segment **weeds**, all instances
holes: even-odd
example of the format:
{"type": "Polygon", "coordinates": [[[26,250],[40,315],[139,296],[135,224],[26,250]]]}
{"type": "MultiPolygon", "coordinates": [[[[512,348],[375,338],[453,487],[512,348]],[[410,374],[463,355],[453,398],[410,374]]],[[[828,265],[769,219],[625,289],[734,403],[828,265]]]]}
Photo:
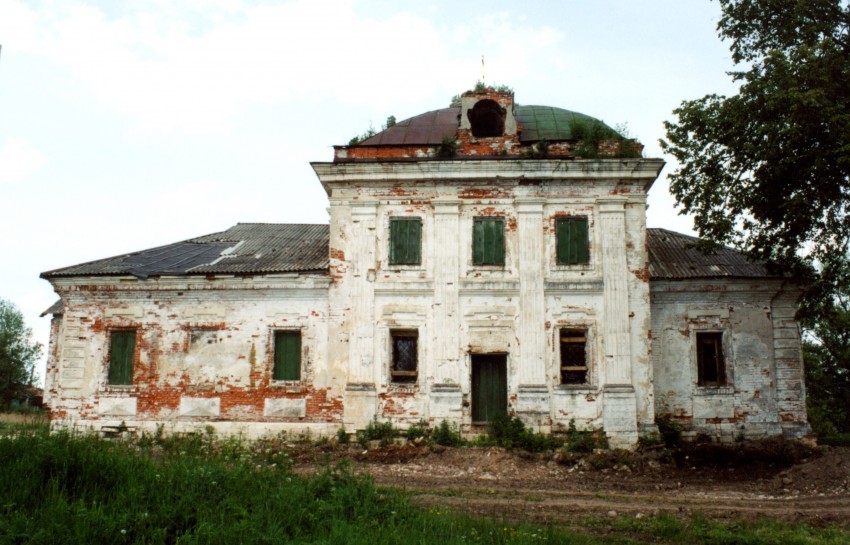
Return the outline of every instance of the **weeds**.
{"type": "Polygon", "coordinates": [[[376,415],[366,426],[364,430],[357,432],[357,441],[365,449],[370,441],[380,441],[380,446],[385,447],[392,443],[398,435],[390,421],[383,422],[379,422],[376,415]]]}
{"type": "Polygon", "coordinates": [[[581,431],[577,430],[574,419],[570,419],[565,447],[568,452],[579,453],[591,453],[598,449],[608,449],[608,444],[607,438],[602,430],[595,430],[581,431]]]}
{"type": "Polygon", "coordinates": [[[497,445],[510,449],[517,448],[532,452],[542,452],[554,450],[560,447],[564,442],[560,439],[551,435],[530,431],[518,417],[503,415],[492,419],[488,427],[488,439],[497,445]]]}
{"type": "Polygon", "coordinates": [[[644,517],[590,518],[572,529],[508,522],[494,518],[476,518],[447,511],[444,507],[416,508],[401,492],[376,488],[369,477],[354,473],[349,463],[325,466],[317,475],[305,477],[294,474],[281,460],[283,435],[252,442],[220,439],[205,433],[172,438],[149,435],[147,445],[62,433],[48,435],[45,427],[38,431],[23,429],[0,441],[0,543],[61,543],[70,545],[96,543],[158,544],[173,543],[336,543],[380,545],[395,543],[438,543],[449,545],[472,543],[527,544],[535,543],[601,545],[634,543],[757,544],[796,543],[838,545],[850,541],[850,532],[841,528],[815,528],[797,523],[793,525],[770,521],[715,523],[696,516],[687,519],[664,514],[644,517]]]}
{"type": "Polygon", "coordinates": [[[444,419],[430,432],[430,440],[433,444],[451,447],[458,447],[463,445],[464,441],[459,428],[458,424],[451,424],[444,419]]]}
{"type": "Polygon", "coordinates": [[[655,421],[664,444],[668,448],[676,448],[680,446],[681,442],[683,429],[681,425],[673,419],[671,415],[667,414],[657,414],[655,421]]]}

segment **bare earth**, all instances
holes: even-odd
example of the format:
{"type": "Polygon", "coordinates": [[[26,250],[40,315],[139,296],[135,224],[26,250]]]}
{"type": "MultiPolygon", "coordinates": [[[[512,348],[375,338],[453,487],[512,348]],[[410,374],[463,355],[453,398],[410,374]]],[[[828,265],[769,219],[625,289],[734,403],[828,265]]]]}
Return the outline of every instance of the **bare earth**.
{"type": "Polygon", "coordinates": [[[351,459],[358,470],[372,476],[378,485],[405,489],[419,504],[510,520],[535,521],[569,525],[589,515],[641,517],[666,512],[680,517],[697,513],[714,520],[769,518],[788,522],[799,521],[817,526],[828,525],[850,526],[850,448],[801,449],[788,459],[778,461],[768,453],[748,452],[732,461],[708,469],[703,461],[719,454],[712,451],[673,455],[662,451],[627,454],[601,454],[586,458],[552,455],[537,455],[495,448],[431,449],[425,446],[406,445],[367,450],[358,447],[329,449],[323,454],[311,449],[295,456],[301,460],[297,471],[312,472],[321,466],[320,460],[351,459]]]}

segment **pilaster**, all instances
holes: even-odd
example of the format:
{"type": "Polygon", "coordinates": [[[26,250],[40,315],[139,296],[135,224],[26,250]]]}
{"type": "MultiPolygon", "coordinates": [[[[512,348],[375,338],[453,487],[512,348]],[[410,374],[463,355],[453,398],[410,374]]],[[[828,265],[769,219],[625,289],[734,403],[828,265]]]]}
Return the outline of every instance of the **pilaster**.
{"type": "Polygon", "coordinates": [[[603,426],[613,446],[632,446],[638,437],[636,397],[632,381],[629,309],[628,269],[626,251],[625,210],[626,198],[612,198],[599,200],[602,250],[603,292],[603,329],[604,363],[601,375],[604,386],[603,426]]]}

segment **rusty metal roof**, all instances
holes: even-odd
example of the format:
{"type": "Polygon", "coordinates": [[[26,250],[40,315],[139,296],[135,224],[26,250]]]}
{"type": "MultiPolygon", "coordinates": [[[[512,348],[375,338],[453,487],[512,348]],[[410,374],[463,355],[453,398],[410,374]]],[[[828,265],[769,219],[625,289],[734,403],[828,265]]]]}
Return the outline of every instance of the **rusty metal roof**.
{"type": "Polygon", "coordinates": [[[40,317],[43,317],[49,314],[52,315],[62,315],[64,312],[64,302],[60,299],[53,303],[50,307],[40,314],[40,317]]]}
{"type": "Polygon", "coordinates": [[[669,279],[722,278],[765,278],[778,276],[768,272],[764,264],[751,261],[741,253],[730,248],[722,247],[715,253],[707,254],[696,248],[699,238],[694,237],[659,228],[647,228],[650,280],[669,279]]]}
{"type": "Polygon", "coordinates": [[[43,278],[98,275],[131,275],[141,278],[167,275],[174,276],[204,274],[240,274],[294,272],[326,272],[329,265],[328,256],[328,224],[265,224],[241,223],[225,231],[151,249],[95,261],[42,273],[43,278]]]}
{"type": "MultiPolygon", "coordinates": [[[[444,137],[454,138],[458,129],[461,107],[451,107],[427,112],[411,118],[403,120],[365,140],[359,144],[364,146],[387,145],[439,145],[444,137]]],[[[519,140],[524,143],[542,140],[555,141],[576,139],[572,133],[576,122],[599,121],[587,115],[555,107],[530,105],[515,105],[515,117],[522,129],[519,140]]]]}
{"type": "MultiPolygon", "coordinates": [[[[102,275],[133,275],[140,278],[165,275],[254,274],[293,272],[328,272],[329,225],[323,224],[268,224],[240,223],[228,230],[160,247],[95,261],[42,273],[43,278],[102,275]]],[[[738,278],[763,278],[772,277],[763,264],[751,262],[739,252],[725,247],[713,254],[705,254],[695,247],[699,239],[664,229],[647,228],[650,279],[738,278]]],[[[54,306],[44,313],[61,312],[61,308],[54,306]]]]}

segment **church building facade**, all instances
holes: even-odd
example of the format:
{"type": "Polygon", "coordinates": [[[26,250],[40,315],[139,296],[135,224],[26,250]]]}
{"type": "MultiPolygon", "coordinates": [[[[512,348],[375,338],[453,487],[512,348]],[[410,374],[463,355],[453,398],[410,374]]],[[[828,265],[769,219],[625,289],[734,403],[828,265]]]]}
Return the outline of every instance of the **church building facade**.
{"type": "Polygon", "coordinates": [[[692,436],[700,434],[722,441],[780,435],[795,438],[808,434],[799,329],[794,317],[800,289],[730,249],[702,255],[691,236],[646,227],[647,193],[663,167],[663,160],[642,158],[641,147],[591,117],[558,108],[514,105],[513,94],[485,88],[463,94],[456,105],[404,120],[363,141],[336,147],[333,162],[311,164],[330,199],[330,225],[240,224],[214,235],[43,273],[61,298],[54,308],[46,393],[54,427],[164,429],[180,433],[213,425],[221,432],[256,436],[284,431],[325,435],[361,429],[375,417],[403,428],[421,421],[457,423],[467,434],[479,433],[495,415],[512,413],[537,430],[557,433],[570,427],[603,429],[613,446],[630,446],[655,429],[656,414],[671,415],[692,436]]]}

